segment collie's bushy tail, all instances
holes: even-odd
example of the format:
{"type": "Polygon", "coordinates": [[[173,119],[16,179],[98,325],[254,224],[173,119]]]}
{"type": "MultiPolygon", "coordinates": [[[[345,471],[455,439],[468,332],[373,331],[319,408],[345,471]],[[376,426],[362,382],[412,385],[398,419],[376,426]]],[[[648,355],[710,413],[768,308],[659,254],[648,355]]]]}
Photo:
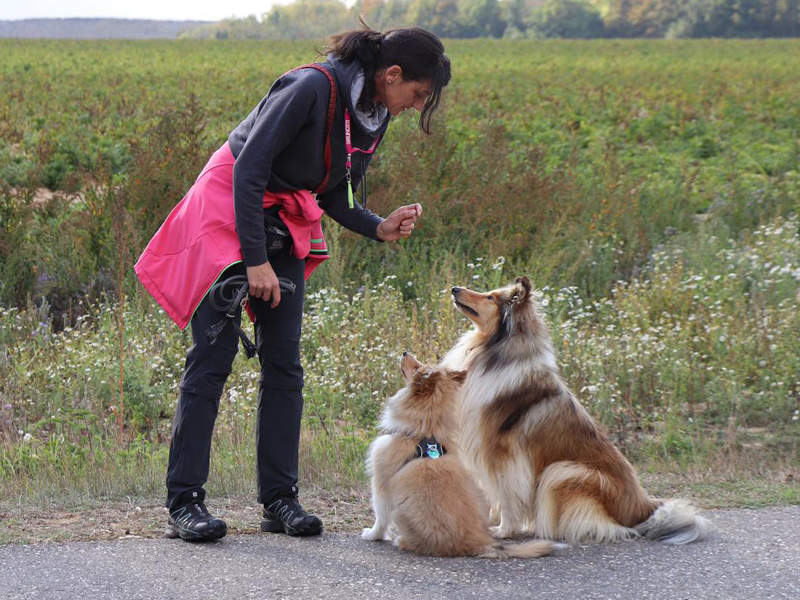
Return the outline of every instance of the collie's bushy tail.
{"type": "Polygon", "coordinates": [[[705,538],[710,528],[710,522],[698,514],[698,509],[687,500],[681,499],[674,499],[666,502],[654,511],[648,519],[634,527],[637,533],[645,538],[673,545],[680,545],[689,543],[705,538]]]}
{"type": "Polygon", "coordinates": [[[506,543],[498,543],[491,547],[484,553],[479,556],[482,558],[499,558],[503,559],[512,558],[536,558],[545,556],[551,553],[558,545],[546,540],[530,540],[530,541],[506,543]]]}

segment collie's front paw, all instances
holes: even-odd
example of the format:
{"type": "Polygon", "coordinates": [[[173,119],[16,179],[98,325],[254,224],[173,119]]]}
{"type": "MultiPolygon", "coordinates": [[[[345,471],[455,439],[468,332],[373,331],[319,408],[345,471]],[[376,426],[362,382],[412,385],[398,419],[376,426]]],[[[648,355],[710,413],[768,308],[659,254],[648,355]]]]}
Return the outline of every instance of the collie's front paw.
{"type": "Polygon", "coordinates": [[[499,526],[494,526],[490,527],[490,531],[492,536],[496,539],[506,539],[514,537],[514,531],[508,527],[504,527],[501,525],[499,526]]]}
{"type": "Polygon", "coordinates": [[[385,539],[385,535],[383,531],[376,527],[370,528],[364,528],[361,535],[361,539],[368,541],[376,541],[385,539]]]}

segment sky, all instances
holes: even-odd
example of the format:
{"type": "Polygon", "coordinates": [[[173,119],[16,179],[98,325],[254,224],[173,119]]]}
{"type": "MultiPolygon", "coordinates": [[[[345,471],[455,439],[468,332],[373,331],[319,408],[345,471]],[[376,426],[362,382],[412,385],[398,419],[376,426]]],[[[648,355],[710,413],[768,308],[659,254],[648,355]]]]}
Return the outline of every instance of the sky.
{"type": "Polygon", "coordinates": [[[229,17],[245,17],[249,15],[260,16],[269,11],[273,4],[289,4],[291,0],[110,0],[0,0],[0,20],[12,20],[37,18],[102,17],[171,20],[204,20],[215,21],[229,17]]]}

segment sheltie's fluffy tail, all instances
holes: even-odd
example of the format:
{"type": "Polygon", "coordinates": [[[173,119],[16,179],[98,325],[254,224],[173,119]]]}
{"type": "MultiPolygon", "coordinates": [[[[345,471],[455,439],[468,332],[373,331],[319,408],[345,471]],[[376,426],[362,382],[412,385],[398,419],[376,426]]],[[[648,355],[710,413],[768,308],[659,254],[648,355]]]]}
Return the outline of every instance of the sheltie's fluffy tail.
{"type": "Polygon", "coordinates": [[[680,545],[690,543],[706,537],[710,527],[709,521],[698,514],[697,508],[688,501],[683,499],[674,499],[666,502],[658,508],[654,512],[647,520],[634,527],[638,534],[648,539],[654,540],[673,545],[680,545]]]}
{"type": "Polygon", "coordinates": [[[482,558],[498,558],[502,559],[513,558],[536,558],[548,555],[556,548],[563,546],[563,545],[544,540],[529,540],[531,541],[504,543],[498,543],[491,547],[484,553],[479,556],[482,558]]]}

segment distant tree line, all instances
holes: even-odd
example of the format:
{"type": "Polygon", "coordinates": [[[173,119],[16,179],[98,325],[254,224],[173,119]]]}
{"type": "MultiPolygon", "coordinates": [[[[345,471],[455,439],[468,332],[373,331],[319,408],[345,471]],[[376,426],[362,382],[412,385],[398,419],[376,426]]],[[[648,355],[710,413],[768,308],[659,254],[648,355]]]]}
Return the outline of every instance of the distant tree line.
{"type": "Polygon", "coordinates": [[[352,8],[337,0],[297,0],[292,4],[275,6],[260,18],[228,19],[185,32],[182,37],[296,39],[323,38],[334,32],[352,28],[359,15],[372,27],[380,29],[408,25],[424,27],[445,38],[560,38],[645,37],[649,38],[748,37],[800,37],[800,0],[358,0],[352,8]]]}
{"type": "Polygon", "coordinates": [[[80,39],[168,39],[177,37],[186,30],[209,24],[209,21],[183,21],[103,18],[45,18],[41,19],[0,20],[0,38],[80,39]]]}

